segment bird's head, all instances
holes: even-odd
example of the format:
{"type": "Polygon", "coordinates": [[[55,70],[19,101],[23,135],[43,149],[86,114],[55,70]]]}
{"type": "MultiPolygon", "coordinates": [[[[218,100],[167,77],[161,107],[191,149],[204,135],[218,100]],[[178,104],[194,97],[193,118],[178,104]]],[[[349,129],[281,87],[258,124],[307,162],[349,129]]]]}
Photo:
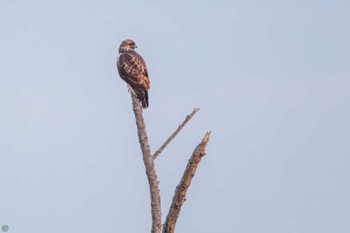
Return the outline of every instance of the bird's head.
{"type": "Polygon", "coordinates": [[[134,41],[130,39],[127,39],[123,41],[122,42],[119,48],[119,52],[134,50],[136,47],[137,49],[137,47],[134,41]]]}

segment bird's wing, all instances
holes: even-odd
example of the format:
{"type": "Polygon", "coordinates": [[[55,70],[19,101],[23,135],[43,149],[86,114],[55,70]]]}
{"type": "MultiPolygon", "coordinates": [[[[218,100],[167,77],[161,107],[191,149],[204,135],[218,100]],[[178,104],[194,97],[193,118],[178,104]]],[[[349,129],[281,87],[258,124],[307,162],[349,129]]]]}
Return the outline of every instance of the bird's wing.
{"type": "Polygon", "coordinates": [[[121,78],[125,80],[128,83],[134,88],[141,88],[147,91],[150,87],[150,82],[149,80],[147,68],[145,63],[142,57],[134,51],[127,51],[129,52],[124,52],[120,53],[117,65],[119,74],[120,74],[121,78]]]}

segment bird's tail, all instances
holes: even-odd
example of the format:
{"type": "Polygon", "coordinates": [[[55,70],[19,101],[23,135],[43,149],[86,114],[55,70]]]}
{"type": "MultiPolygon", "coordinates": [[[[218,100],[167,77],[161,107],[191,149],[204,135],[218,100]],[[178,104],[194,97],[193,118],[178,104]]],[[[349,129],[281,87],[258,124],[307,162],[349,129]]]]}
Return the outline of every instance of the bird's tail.
{"type": "Polygon", "coordinates": [[[142,103],[142,106],[144,109],[148,107],[149,106],[148,97],[148,91],[146,90],[138,90],[136,94],[137,94],[137,95],[138,100],[142,103]]]}
{"type": "Polygon", "coordinates": [[[148,92],[146,89],[143,94],[142,99],[140,99],[142,103],[142,106],[144,109],[148,107],[149,105],[148,96],[148,92]]]}

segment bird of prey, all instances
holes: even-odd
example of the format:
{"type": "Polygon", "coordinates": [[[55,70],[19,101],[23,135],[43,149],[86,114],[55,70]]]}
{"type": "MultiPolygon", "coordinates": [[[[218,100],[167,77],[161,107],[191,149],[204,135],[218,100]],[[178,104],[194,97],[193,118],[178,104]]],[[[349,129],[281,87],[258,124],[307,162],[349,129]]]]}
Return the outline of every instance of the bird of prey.
{"type": "Polygon", "coordinates": [[[141,101],[143,109],[149,107],[148,98],[148,91],[150,88],[150,82],[146,65],[143,59],[135,50],[137,47],[134,41],[130,39],[125,39],[120,45],[119,49],[119,53],[117,61],[117,66],[118,72],[121,78],[129,84],[139,100],[141,101]]]}

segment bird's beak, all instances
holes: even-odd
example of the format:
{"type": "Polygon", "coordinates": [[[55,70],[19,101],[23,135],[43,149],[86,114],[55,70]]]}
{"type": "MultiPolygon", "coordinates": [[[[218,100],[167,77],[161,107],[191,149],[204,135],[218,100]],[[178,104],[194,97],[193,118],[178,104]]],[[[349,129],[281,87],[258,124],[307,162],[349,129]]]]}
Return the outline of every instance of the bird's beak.
{"type": "Polygon", "coordinates": [[[137,48],[137,45],[134,45],[134,48],[137,48]]]}

